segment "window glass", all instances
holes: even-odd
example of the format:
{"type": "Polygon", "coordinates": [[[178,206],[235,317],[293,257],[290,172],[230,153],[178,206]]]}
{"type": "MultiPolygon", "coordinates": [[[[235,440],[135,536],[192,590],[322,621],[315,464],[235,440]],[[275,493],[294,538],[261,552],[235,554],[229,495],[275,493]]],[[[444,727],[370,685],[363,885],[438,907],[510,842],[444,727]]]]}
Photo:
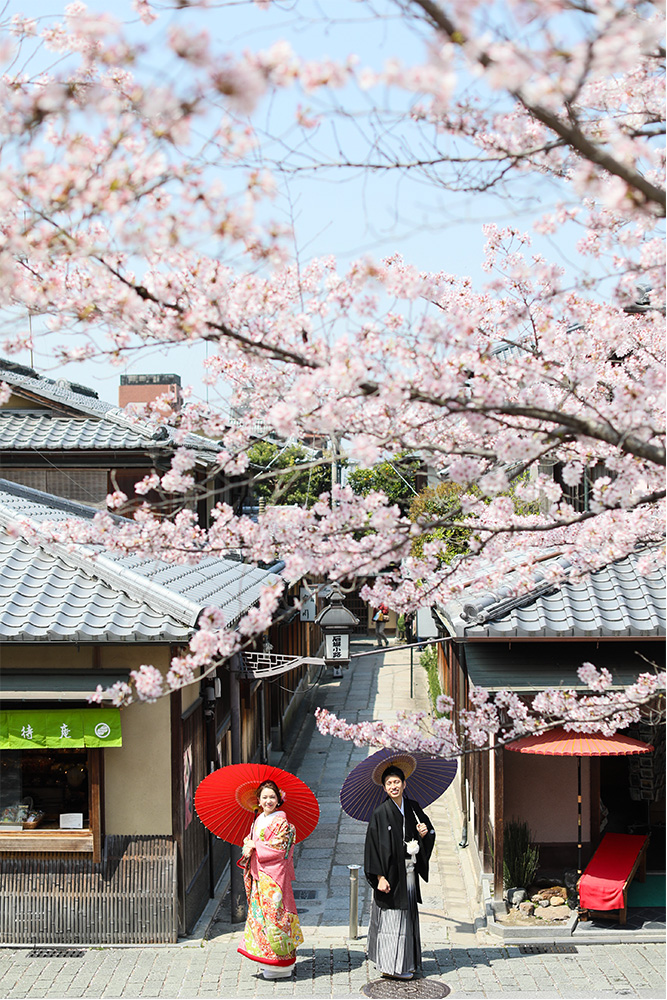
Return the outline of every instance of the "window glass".
{"type": "MultiPolygon", "coordinates": [[[[82,829],[89,829],[89,789],[87,749],[72,748],[64,750],[8,750],[0,752],[0,833],[3,828],[51,830],[60,829],[61,816],[81,815],[82,829]]],[[[68,828],[77,828],[78,820],[68,821],[68,828]]]]}

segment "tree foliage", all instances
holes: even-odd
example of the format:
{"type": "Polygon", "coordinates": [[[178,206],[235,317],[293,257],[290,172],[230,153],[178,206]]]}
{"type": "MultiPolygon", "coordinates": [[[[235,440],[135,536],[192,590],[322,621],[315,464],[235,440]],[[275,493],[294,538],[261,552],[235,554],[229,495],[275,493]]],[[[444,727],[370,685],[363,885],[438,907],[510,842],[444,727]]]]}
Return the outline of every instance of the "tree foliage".
{"type": "Polygon", "coordinates": [[[328,464],[320,462],[303,447],[298,445],[280,446],[270,442],[258,441],[248,449],[248,460],[257,470],[253,486],[255,495],[267,503],[276,504],[291,504],[303,507],[310,507],[318,499],[319,495],[330,488],[330,468],[328,464]]]}
{"type": "Polygon", "coordinates": [[[425,489],[412,500],[409,513],[410,519],[424,529],[414,541],[412,547],[413,556],[423,557],[426,544],[437,548],[437,558],[444,563],[450,562],[452,558],[465,552],[474,529],[461,523],[457,525],[454,523],[457,513],[461,511],[461,496],[464,491],[461,485],[457,483],[444,482],[425,489]]]}
{"type": "MultiPolygon", "coordinates": [[[[465,495],[480,497],[480,491],[473,485],[466,490],[460,483],[442,482],[435,486],[427,487],[412,499],[409,510],[410,520],[420,526],[420,533],[412,545],[412,555],[421,558],[425,556],[425,547],[435,552],[440,564],[450,563],[455,557],[464,555],[470,548],[471,539],[478,540],[478,534],[475,530],[473,520],[462,512],[465,495]]],[[[539,505],[535,502],[523,502],[517,495],[515,482],[506,493],[512,502],[515,515],[525,517],[539,513],[539,505]]],[[[482,498],[483,502],[490,502],[488,498],[482,498]]]]}
{"type": "Polygon", "coordinates": [[[355,468],[348,473],[347,482],[355,494],[364,497],[373,492],[382,492],[390,503],[396,503],[402,511],[406,511],[417,493],[417,478],[421,465],[419,459],[409,456],[398,456],[392,460],[386,459],[377,463],[370,468],[355,468]]]}
{"type": "MultiPolygon", "coordinates": [[[[602,567],[642,547],[641,572],[652,572],[664,540],[664,113],[664,15],[661,5],[630,0],[509,0],[500,6],[481,0],[375,0],[353,5],[360,30],[347,33],[358,51],[336,61],[319,51],[297,52],[280,36],[259,47],[232,48],[210,33],[209,5],[192,0],[168,10],[150,0],[132,0],[143,29],[72,2],[61,19],[3,14],[4,107],[0,119],[1,261],[5,353],[50,348],[54,363],[94,358],[118,362],[146,351],[207,342],[206,383],[221,405],[192,403],[176,414],[164,401],[152,407],[152,419],[220,440],[216,475],[254,478],[249,455],[260,424],[284,439],[329,439],[368,469],[388,453],[416,455],[460,490],[459,508],[442,518],[440,540],[377,493],[335,487],[327,499],[267,510],[256,523],[219,504],[209,525],[199,525],[189,509],[161,521],[145,506],[118,532],[102,514],[90,524],[55,528],[59,540],[186,562],[232,550],[257,563],[283,558],[287,577],[376,578],[364,595],[405,612],[426,601],[445,601],[464,586],[494,587],[514,568],[520,589],[530,587],[531,569],[548,551],[568,558],[549,563],[552,583],[602,567]],[[308,259],[271,205],[287,177],[346,177],[350,173],[416,178],[435,199],[442,191],[494,197],[498,219],[521,209],[526,224],[485,224],[484,283],[457,273],[455,255],[426,272],[395,254],[338,261],[330,256],[308,259]],[[384,20],[422,53],[407,64],[400,42],[380,65],[365,32],[384,20]],[[594,480],[586,510],[575,507],[568,494],[591,467],[607,471],[594,480]],[[465,531],[475,532],[460,559],[441,558],[465,531]],[[418,534],[426,535],[423,556],[412,556],[418,534]],[[638,300],[638,281],[652,288],[638,300]]],[[[172,678],[175,684],[234,650],[238,637],[222,633],[216,614],[172,678]]],[[[176,497],[192,492],[193,455],[181,447],[157,487],[176,497]]],[[[272,590],[239,628],[239,637],[266,628],[280,595],[272,590]]],[[[307,49],[310,7],[297,0],[293,7],[307,49]]],[[[253,7],[259,29],[273,3],[253,7]]],[[[344,18],[338,2],[325,17],[344,18]]]]}

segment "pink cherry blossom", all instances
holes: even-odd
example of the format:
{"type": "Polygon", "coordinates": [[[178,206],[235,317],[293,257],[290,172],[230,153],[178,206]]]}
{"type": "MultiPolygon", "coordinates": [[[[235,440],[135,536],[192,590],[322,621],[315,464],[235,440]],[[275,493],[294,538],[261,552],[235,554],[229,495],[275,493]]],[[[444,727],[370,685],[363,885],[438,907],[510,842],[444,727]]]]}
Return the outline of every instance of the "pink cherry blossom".
{"type": "Polygon", "coordinates": [[[132,0],[132,7],[139,15],[143,23],[148,25],[158,18],[158,13],[154,10],[151,0],[132,0]]]}
{"type": "MultiPolygon", "coordinates": [[[[162,35],[157,3],[133,0],[142,27],[121,25],[112,6],[70,3],[60,17],[7,16],[0,136],[0,275],[6,318],[2,352],[13,357],[34,349],[52,365],[90,358],[116,365],[207,342],[206,390],[220,405],[161,399],[126,416],[152,428],[168,426],[176,448],[170,468],[147,472],[134,488],[146,501],[121,523],[103,511],[87,522],[9,526],[33,542],[187,563],[232,552],[254,565],[283,561],[289,579],[360,581],[364,599],[403,612],[502,587],[517,596],[530,590],[536,569],[555,587],[631,555],[647,579],[664,556],[664,208],[664,148],[659,140],[664,101],[660,64],[665,15],[659,6],[597,0],[594,5],[507,0],[506,24],[480,18],[482,4],[459,0],[443,5],[404,0],[396,29],[418,37],[420,57],[366,47],[365,32],[350,33],[351,52],[332,59],[322,47],[270,38],[258,51],[218,41],[203,1],[173,11],[162,35]],[[286,176],[347,177],[363,170],[407,176],[456,196],[495,195],[501,223],[485,224],[482,280],[437,268],[457,266],[456,249],[426,272],[396,253],[308,257],[282,215],[286,176]],[[314,462],[395,460],[406,454],[418,456],[430,478],[457,488],[457,504],[413,520],[378,490],[361,497],[339,484],[303,506],[268,507],[257,520],[221,502],[204,524],[193,513],[205,489],[187,434],[201,434],[216,441],[211,469],[252,488],[251,444],[260,437],[316,441],[314,462]],[[175,513],[168,517],[147,501],[156,490],[170,495],[175,513]],[[444,541],[451,532],[467,532],[468,544],[452,556],[444,541]],[[179,72],[155,72],[164,44],[179,72]],[[535,197],[534,220],[507,214],[535,197]],[[562,263],[561,233],[576,263],[566,271],[562,263]],[[540,249],[546,233],[559,254],[540,249]],[[29,50],[39,42],[53,63],[29,50]],[[652,287],[638,302],[639,283],[652,287]],[[358,138],[348,147],[350,121],[358,138]]],[[[581,667],[589,695],[545,691],[527,708],[508,691],[493,697],[477,689],[457,723],[471,746],[559,718],[571,725],[626,725],[655,694],[654,682],[645,678],[617,697],[604,670],[581,667]]],[[[162,690],[193,683],[269,627],[283,584],[268,589],[232,630],[213,613],[203,616],[187,650],[171,662],[162,690]]],[[[457,738],[451,718],[363,724],[355,739],[415,741],[454,752],[457,738]]],[[[117,704],[159,693],[158,679],[148,665],[110,695],[117,704]]],[[[126,501],[119,491],[109,498],[114,510],[126,501]]]]}
{"type": "Polygon", "coordinates": [[[141,700],[149,702],[154,702],[164,693],[164,687],[163,678],[159,670],[152,666],[143,664],[139,669],[130,671],[130,675],[133,681],[137,695],[141,700]]]}

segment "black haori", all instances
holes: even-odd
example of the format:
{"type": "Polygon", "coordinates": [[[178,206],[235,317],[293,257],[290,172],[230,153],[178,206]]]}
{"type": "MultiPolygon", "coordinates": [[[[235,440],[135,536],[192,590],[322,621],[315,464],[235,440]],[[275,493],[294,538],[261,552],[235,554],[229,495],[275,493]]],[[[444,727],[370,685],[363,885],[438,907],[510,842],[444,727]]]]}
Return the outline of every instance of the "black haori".
{"type": "Polygon", "coordinates": [[[368,956],[384,974],[399,976],[410,975],[421,963],[421,950],[417,904],[421,899],[419,876],[428,882],[429,859],[434,845],[435,835],[430,821],[417,802],[403,797],[405,820],[395,803],[388,798],[374,811],[366,834],[364,867],[367,880],[374,889],[368,940],[368,956]],[[382,893],[377,889],[378,879],[382,874],[392,887],[390,893],[382,893]],[[414,858],[407,853],[406,844],[413,840],[419,842],[419,851],[414,858]],[[426,823],[429,832],[421,839],[417,833],[416,828],[418,822],[426,823]]]}

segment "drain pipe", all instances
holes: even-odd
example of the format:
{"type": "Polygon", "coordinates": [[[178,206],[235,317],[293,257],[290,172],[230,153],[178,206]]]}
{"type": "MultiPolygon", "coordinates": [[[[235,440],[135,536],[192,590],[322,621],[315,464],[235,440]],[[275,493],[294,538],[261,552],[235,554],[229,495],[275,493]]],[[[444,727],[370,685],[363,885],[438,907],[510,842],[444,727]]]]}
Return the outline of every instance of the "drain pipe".
{"type": "Polygon", "coordinates": [[[467,758],[464,753],[462,760],[461,775],[461,803],[463,818],[461,837],[459,843],[459,847],[464,848],[468,846],[468,803],[467,784],[466,780],[467,776],[467,758]]]}

